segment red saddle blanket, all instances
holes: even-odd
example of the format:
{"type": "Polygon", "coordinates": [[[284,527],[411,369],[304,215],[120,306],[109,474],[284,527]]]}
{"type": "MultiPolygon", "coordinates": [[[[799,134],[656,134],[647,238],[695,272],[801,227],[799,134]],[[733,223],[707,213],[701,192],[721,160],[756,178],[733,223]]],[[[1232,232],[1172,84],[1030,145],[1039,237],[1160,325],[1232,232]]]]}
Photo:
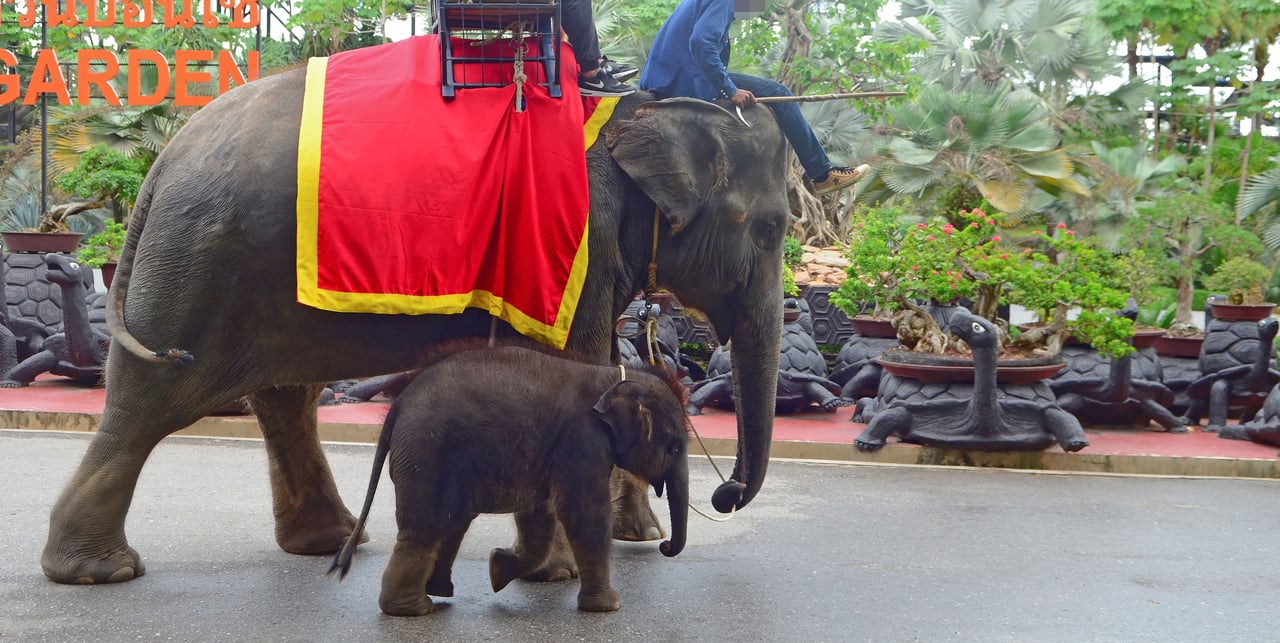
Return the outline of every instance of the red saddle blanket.
{"type": "MultiPolygon", "coordinates": [[[[330,311],[396,314],[451,314],[478,307],[506,321],[523,334],[557,347],[564,347],[586,276],[588,196],[585,155],[615,106],[616,98],[584,103],[576,88],[578,68],[567,42],[560,45],[563,98],[554,100],[537,82],[543,81],[542,63],[525,63],[527,111],[514,112],[515,87],[460,89],[456,98],[446,102],[441,95],[441,55],[434,34],[309,60],[298,156],[297,300],[302,304],[330,311]]],[[[477,48],[464,39],[451,42],[458,55],[512,56],[508,40],[477,48]]],[[[513,65],[485,63],[485,73],[512,77],[513,65]]]]}

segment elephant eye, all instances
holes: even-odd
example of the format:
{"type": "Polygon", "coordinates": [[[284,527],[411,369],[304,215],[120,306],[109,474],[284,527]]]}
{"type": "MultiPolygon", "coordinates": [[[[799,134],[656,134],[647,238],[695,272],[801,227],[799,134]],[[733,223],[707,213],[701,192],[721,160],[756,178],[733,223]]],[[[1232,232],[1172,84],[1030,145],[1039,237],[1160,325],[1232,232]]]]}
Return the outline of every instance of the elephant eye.
{"type": "Polygon", "coordinates": [[[983,326],[976,322],[972,322],[972,328],[975,333],[984,333],[987,331],[983,326]]]}
{"type": "Polygon", "coordinates": [[[684,447],[682,443],[677,441],[678,442],[673,442],[669,448],[670,455],[675,456],[679,456],[684,452],[684,447]]]}

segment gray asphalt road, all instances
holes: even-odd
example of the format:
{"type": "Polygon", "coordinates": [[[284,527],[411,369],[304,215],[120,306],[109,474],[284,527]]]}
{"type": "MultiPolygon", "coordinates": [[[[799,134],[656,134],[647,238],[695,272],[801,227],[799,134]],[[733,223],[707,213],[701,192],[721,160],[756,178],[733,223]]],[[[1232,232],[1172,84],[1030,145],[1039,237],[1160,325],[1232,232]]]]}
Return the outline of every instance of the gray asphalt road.
{"type": "MultiPolygon", "coordinates": [[[[487,515],[474,523],[455,567],[456,598],[438,600],[436,614],[416,619],[385,618],[377,609],[378,585],[394,536],[393,487],[385,480],[370,525],[371,541],[359,549],[351,575],[342,583],[321,576],[330,558],[286,555],[274,545],[264,450],[255,442],[172,438],[161,445],[144,470],[128,522],[129,538],[146,559],[147,576],[125,584],[95,587],[56,586],[41,575],[38,560],[46,535],[48,509],[87,445],[86,436],[2,431],[0,435],[0,539],[0,637],[22,641],[237,640],[768,641],[1251,641],[1278,640],[1280,485],[1271,481],[1133,478],[774,462],[764,494],[728,523],[692,519],[688,549],[674,560],[660,556],[654,543],[615,546],[613,577],[624,607],[611,615],[576,612],[576,582],[545,585],[517,583],[494,595],[487,584],[487,551],[512,542],[510,518],[487,515]]],[[[340,445],[327,448],[341,489],[351,507],[361,504],[372,454],[370,446],[340,445]]],[[[693,464],[693,497],[704,506],[716,482],[706,461],[693,464]]]]}

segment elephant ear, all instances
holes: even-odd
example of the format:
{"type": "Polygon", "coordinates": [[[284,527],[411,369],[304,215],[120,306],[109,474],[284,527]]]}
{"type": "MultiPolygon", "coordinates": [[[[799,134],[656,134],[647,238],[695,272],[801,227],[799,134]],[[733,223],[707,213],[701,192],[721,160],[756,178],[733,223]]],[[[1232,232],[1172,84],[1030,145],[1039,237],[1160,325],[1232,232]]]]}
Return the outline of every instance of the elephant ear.
{"type": "Polygon", "coordinates": [[[619,456],[636,447],[641,440],[651,441],[653,436],[653,425],[652,412],[639,400],[643,387],[637,383],[629,381],[620,381],[603,394],[593,407],[593,412],[608,428],[611,434],[615,457],[619,456]]]}
{"type": "Polygon", "coordinates": [[[614,160],[665,215],[674,234],[687,227],[707,198],[728,186],[730,166],[720,128],[737,126],[734,116],[714,103],[690,98],[673,98],[661,101],[645,103],[638,107],[632,120],[623,122],[605,133],[606,144],[614,160]]]}

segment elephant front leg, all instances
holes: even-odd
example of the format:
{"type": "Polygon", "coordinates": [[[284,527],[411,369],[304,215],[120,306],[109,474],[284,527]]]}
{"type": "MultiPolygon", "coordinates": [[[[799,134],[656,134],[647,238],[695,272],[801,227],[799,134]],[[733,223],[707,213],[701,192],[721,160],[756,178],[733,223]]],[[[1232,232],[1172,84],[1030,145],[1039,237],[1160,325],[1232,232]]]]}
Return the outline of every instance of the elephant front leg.
{"type": "Polygon", "coordinates": [[[580,571],[579,610],[598,612],[617,611],[621,606],[620,598],[611,585],[609,560],[611,544],[609,525],[609,503],[603,494],[581,489],[573,496],[560,499],[556,513],[564,527],[580,571]]]}
{"type": "Polygon", "coordinates": [[[380,609],[389,616],[420,616],[428,614],[433,610],[433,603],[426,591],[426,585],[435,565],[440,544],[437,540],[420,532],[402,532],[398,535],[396,544],[384,572],[379,600],[380,609]]]}
{"type": "Polygon", "coordinates": [[[657,540],[665,538],[658,520],[650,505],[648,492],[649,486],[625,470],[615,467],[610,478],[610,489],[613,500],[613,529],[612,537],[619,540],[638,542],[657,540]]]}
{"type": "MultiPolygon", "coordinates": [[[[491,551],[489,573],[494,593],[500,591],[516,578],[527,577],[540,568],[547,568],[544,564],[554,549],[553,542],[557,539],[565,541],[563,529],[559,527],[548,506],[541,506],[533,510],[515,513],[518,536],[515,546],[509,549],[498,548],[491,551]]],[[[563,578],[534,580],[567,580],[576,574],[576,569],[563,578]]],[[[571,552],[569,563],[572,567],[571,552]]]]}
{"type": "Polygon", "coordinates": [[[339,551],[354,528],[355,518],[342,503],[318,438],[316,410],[323,386],[318,384],[275,387],[258,391],[248,396],[261,428],[267,448],[278,544],[285,551],[297,554],[325,554],[339,551]]]}

